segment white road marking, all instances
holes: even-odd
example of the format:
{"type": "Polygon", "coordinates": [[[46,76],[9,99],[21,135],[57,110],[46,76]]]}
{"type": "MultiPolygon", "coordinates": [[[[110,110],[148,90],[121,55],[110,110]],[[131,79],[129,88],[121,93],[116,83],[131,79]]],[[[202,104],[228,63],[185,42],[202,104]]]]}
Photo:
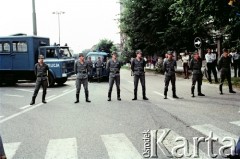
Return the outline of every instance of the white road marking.
{"type": "MultiPolygon", "coordinates": [[[[33,105],[27,105],[25,106],[18,108],[22,110],[30,107],[33,105]]],[[[57,95],[53,95],[46,98],[48,100],[56,96],[57,95]]]]}
{"type": "MultiPolygon", "coordinates": [[[[1,120],[0,119],[0,123],[3,123],[14,118],[23,114],[36,108],[41,106],[42,104],[43,106],[43,103],[39,103],[39,104],[32,106],[27,109],[23,110],[19,112],[9,116],[1,120]]],[[[48,100],[48,102],[52,101],[65,95],[74,91],[76,90],[74,89],[73,89],[69,91],[61,94],[48,100]]]]}
{"type": "MultiPolygon", "coordinates": [[[[210,157],[208,157],[208,155],[201,150],[199,149],[193,149],[196,147],[191,143],[189,141],[189,147],[188,152],[184,152],[184,149],[178,149],[176,153],[176,147],[180,148],[179,147],[179,145],[185,144],[183,143],[188,141],[187,140],[186,138],[181,136],[175,132],[171,130],[167,129],[159,129],[157,132],[157,141],[160,142],[159,139],[162,138],[162,145],[165,147],[166,147],[167,151],[171,153],[169,154],[166,151],[165,154],[167,155],[173,155],[174,158],[177,157],[176,155],[184,154],[183,155],[182,157],[178,156],[181,158],[191,158],[206,159],[210,159],[210,157]],[[197,150],[199,150],[199,153],[197,153],[197,150]],[[189,156],[189,157],[187,156],[188,154],[189,156]],[[164,135],[165,134],[167,135],[164,135]]],[[[158,143],[159,145],[161,144],[159,143],[158,143]]]]}
{"type": "Polygon", "coordinates": [[[110,135],[101,135],[102,141],[103,141],[108,152],[109,158],[112,159],[141,159],[143,158],[136,149],[126,136],[123,134],[114,134],[110,135]]]}
{"type": "Polygon", "coordinates": [[[5,116],[0,116],[0,118],[3,118],[5,116]]]}
{"type": "Polygon", "coordinates": [[[15,89],[17,90],[26,92],[30,92],[33,93],[34,91],[33,90],[23,89],[15,89]]]}
{"type": "Polygon", "coordinates": [[[240,121],[233,121],[235,122],[230,122],[230,123],[235,125],[240,126],[240,121]]]}
{"type": "Polygon", "coordinates": [[[62,92],[66,92],[70,90],[68,89],[67,89],[62,92]]]}
{"type": "Polygon", "coordinates": [[[18,97],[23,98],[25,96],[17,95],[9,94],[5,94],[5,96],[14,97],[18,97]]]}
{"type": "MultiPolygon", "coordinates": [[[[159,95],[163,97],[165,97],[164,94],[160,93],[156,91],[154,91],[154,93],[159,95]]],[[[175,101],[173,100],[176,100],[171,97],[166,97],[169,99],[175,101]]]]}
{"type": "Polygon", "coordinates": [[[18,149],[21,143],[17,142],[15,143],[5,143],[3,144],[5,152],[7,159],[12,159],[16,153],[16,152],[18,149]]]}
{"type": "Polygon", "coordinates": [[[134,82],[132,81],[128,81],[129,83],[134,84],[134,82]]]}
{"type": "Polygon", "coordinates": [[[78,159],[77,148],[77,142],[75,138],[69,138],[65,139],[60,139],[50,140],[48,145],[47,147],[46,156],[45,154],[45,159],[78,159]]]}
{"type": "Polygon", "coordinates": [[[226,137],[229,137],[233,139],[237,142],[237,141],[239,137],[237,135],[231,134],[231,133],[216,127],[210,124],[206,124],[202,125],[198,125],[190,126],[194,129],[198,131],[207,136],[210,136],[211,131],[213,133],[213,137],[214,139],[218,139],[218,142],[223,145],[224,145],[224,141],[222,140],[226,137]]]}
{"type": "Polygon", "coordinates": [[[57,95],[53,95],[46,97],[46,99],[50,99],[56,96],[57,95]]]}

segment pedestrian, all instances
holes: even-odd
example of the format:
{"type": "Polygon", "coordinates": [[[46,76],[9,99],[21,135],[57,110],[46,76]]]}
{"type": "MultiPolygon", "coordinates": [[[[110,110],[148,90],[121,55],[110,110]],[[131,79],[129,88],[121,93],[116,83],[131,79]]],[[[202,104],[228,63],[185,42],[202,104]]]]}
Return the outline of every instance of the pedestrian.
{"type": "Polygon", "coordinates": [[[5,153],[2,140],[1,135],[0,137],[0,159],[7,159],[5,153]]]}
{"type": "Polygon", "coordinates": [[[98,57],[98,59],[95,63],[96,72],[97,76],[98,82],[100,82],[102,75],[103,63],[101,57],[98,57]]]}
{"type": "Polygon", "coordinates": [[[84,57],[84,56],[81,52],[79,55],[79,60],[76,61],[74,67],[75,74],[77,75],[76,80],[76,99],[75,103],[79,103],[79,97],[81,86],[82,83],[84,88],[85,94],[86,103],[87,102],[92,102],[89,99],[88,82],[88,71],[89,67],[87,62],[85,62],[84,57]]]}
{"type": "Polygon", "coordinates": [[[42,85],[43,90],[42,99],[42,103],[47,103],[45,99],[47,92],[47,88],[49,84],[48,83],[48,73],[49,69],[48,65],[44,63],[44,57],[43,55],[39,55],[38,58],[38,63],[35,64],[35,68],[34,71],[36,76],[36,80],[35,89],[32,97],[32,101],[30,102],[30,106],[31,105],[35,104],[35,100],[39,91],[39,90],[42,85]]]}
{"type": "Polygon", "coordinates": [[[193,59],[190,62],[190,68],[192,71],[192,84],[191,91],[192,97],[195,97],[194,92],[195,86],[197,81],[198,85],[198,96],[204,96],[206,95],[202,94],[201,90],[202,80],[203,75],[201,70],[202,66],[202,60],[199,55],[198,51],[195,51],[193,59]]]}
{"type": "Polygon", "coordinates": [[[218,69],[220,72],[220,78],[221,82],[220,80],[219,90],[221,95],[223,94],[222,87],[225,79],[227,79],[229,88],[229,93],[235,93],[237,92],[233,91],[231,80],[231,57],[228,52],[228,50],[224,48],[223,50],[223,54],[219,60],[218,63],[218,69]]]}
{"type": "Polygon", "coordinates": [[[137,100],[137,92],[139,80],[140,80],[142,87],[142,92],[143,100],[148,100],[147,96],[146,98],[146,94],[145,77],[145,72],[144,68],[146,67],[146,62],[142,57],[142,52],[141,50],[137,50],[136,53],[136,58],[133,59],[131,65],[131,69],[133,73],[134,77],[134,98],[131,100],[137,100]]]}
{"type": "Polygon", "coordinates": [[[87,60],[88,64],[88,79],[90,83],[93,79],[93,63],[90,56],[88,58],[88,62],[87,60]]]}
{"type": "Polygon", "coordinates": [[[216,54],[212,53],[210,49],[207,49],[207,54],[205,56],[206,61],[207,65],[208,76],[208,80],[210,84],[212,83],[211,74],[212,71],[214,76],[215,80],[215,83],[219,83],[218,81],[216,67],[216,59],[217,61],[216,56],[216,54]]]}
{"type": "Polygon", "coordinates": [[[176,79],[175,70],[177,66],[176,60],[173,59],[173,55],[172,51],[168,51],[167,54],[167,58],[163,64],[163,68],[165,75],[165,82],[164,95],[164,99],[167,99],[167,95],[169,83],[171,81],[172,86],[173,98],[179,98],[176,94],[176,79]]]}
{"type": "Polygon", "coordinates": [[[190,60],[188,52],[186,50],[182,56],[182,58],[181,58],[184,71],[184,75],[185,75],[184,79],[189,79],[189,72],[188,74],[189,68],[189,58],[190,60]]]}
{"type": "Polygon", "coordinates": [[[117,100],[121,101],[120,94],[120,71],[121,65],[120,60],[119,62],[117,58],[117,54],[114,50],[114,52],[112,52],[112,59],[108,60],[107,65],[106,67],[109,72],[109,84],[108,97],[108,101],[111,101],[112,87],[113,89],[114,82],[115,82],[117,90],[117,100]]]}
{"type": "Polygon", "coordinates": [[[240,77],[240,52],[237,52],[235,49],[232,54],[232,58],[234,70],[234,77],[240,77]]]}

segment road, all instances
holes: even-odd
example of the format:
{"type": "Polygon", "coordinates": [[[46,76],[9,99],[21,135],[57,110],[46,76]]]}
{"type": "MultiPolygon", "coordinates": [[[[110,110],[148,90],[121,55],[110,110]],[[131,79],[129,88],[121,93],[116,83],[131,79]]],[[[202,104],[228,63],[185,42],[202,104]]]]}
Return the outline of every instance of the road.
{"type": "MultiPolygon", "coordinates": [[[[190,143],[190,155],[196,137],[209,137],[212,131],[214,138],[218,138],[218,142],[214,142],[213,151],[219,158],[223,158],[218,151],[224,145],[230,144],[222,139],[226,137],[237,140],[240,135],[239,100],[240,91],[238,89],[236,94],[229,94],[226,86],[224,88],[224,95],[219,95],[218,90],[218,85],[206,83],[203,84],[202,91],[207,95],[204,97],[198,97],[192,98],[190,93],[191,83],[191,79],[187,79],[177,78],[177,95],[182,99],[175,99],[171,98],[172,94],[170,86],[169,91],[169,99],[163,100],[164,76],[147,73],[146,77],[147,93],[148,101],[142,101],[141,88],[139,84],[138,101],[132,101],[133,95],[133,78],[128,70],[121,69],[121,95],[122,101],[117,101],[116,90],[114,86],[111,103],[107,101],[108,82],[96,83],[89,83],[89,90],[91,103],[86,103],[82,89],[80,95],[80,103],[74,105],[75,97],[75,80],[70,80],[63,86],[57,86],[48,89],[47,99],[48,103],[46,104],[41,103],[41,98],[42,92],[39,92],[35,105],[31,106],[29,105],[34,88],[34,83],[20,83],[13,87],[0,87],[0,131],[8,159],[68,159],[138,159],[143,157],[144,144],[148,143],[143,140],[144,135],[143,132],[147,130],[159,130],[156,136],[159,140],[163,131],[170,132],[163,141],[163,145],[168,151],[172,151],[176,146],[186,141],[190,143]],[[181,136],[186,140],[178,142],[173,141],[181,136]]],[[[200,158],[210,158],[208,152],[207,141],[200,143],[200,158]]],[[[158,143],[156,147],[158,158],[169,158],[167,152],[161,150],[158,143]]],[[[180,154],[183,150],[182,148],[175,156],[180,154]]],[[[184,158],[189,158],[184,155],[184,158]]]]}

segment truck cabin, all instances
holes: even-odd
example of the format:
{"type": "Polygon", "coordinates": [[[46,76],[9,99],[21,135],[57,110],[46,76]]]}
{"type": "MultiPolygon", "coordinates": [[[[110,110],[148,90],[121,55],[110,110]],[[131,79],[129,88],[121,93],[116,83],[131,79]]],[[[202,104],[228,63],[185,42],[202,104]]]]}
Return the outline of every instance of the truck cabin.
{"type": "Polygon", "coordinates": [[[69,49],[69,47],[65,46],[44,46],[39,48],[39,53],[45,56],[46,59],[51,58],[63,59],[72,58],[72,55],[69,49]]]}

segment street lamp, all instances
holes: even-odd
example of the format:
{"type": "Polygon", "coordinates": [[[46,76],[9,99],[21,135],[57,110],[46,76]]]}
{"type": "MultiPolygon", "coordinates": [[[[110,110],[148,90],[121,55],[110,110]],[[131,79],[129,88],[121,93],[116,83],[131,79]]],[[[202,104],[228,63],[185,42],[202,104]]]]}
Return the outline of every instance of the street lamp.
{"type": "Polygon", "coordinates": [[[60,44],[60,16],[61,14],[65,14],[65,12],[61,11],[56,11],[52,13],[55,14],[58,16],[58,23],[59,37],[59,46],[60,44]]]}

